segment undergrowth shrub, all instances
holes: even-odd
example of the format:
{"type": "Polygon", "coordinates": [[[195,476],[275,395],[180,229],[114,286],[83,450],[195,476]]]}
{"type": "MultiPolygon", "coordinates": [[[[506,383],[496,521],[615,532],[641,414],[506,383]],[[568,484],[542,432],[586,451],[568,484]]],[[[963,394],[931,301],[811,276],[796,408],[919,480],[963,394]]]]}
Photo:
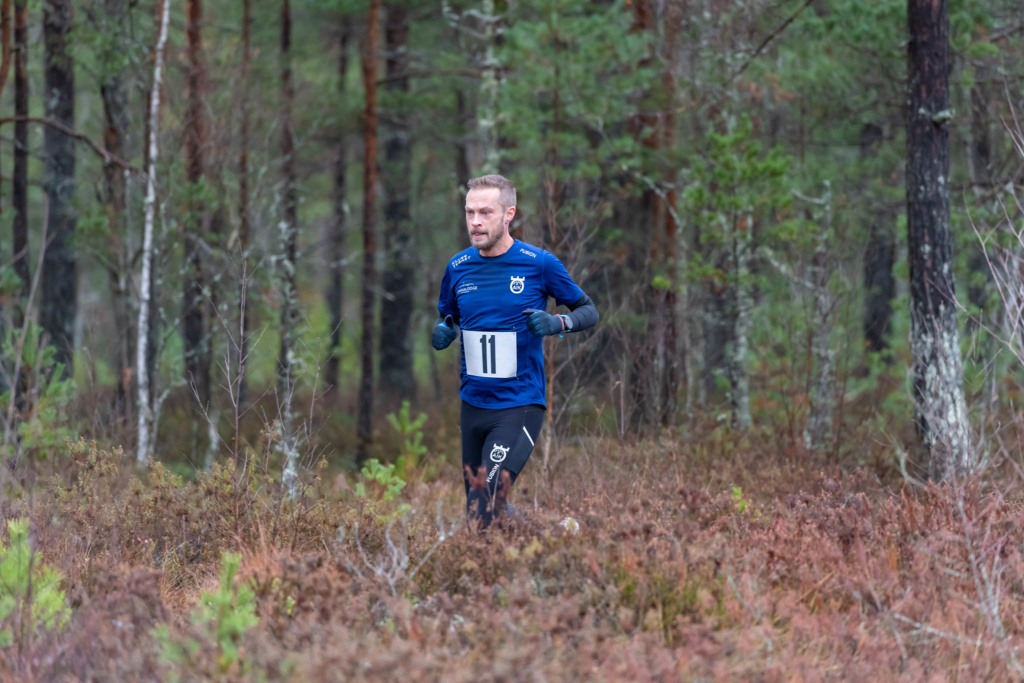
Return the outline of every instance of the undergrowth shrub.
{"type": "Polygon", "coordinates": [[[40,631],[54,630],[66,624],[70,611],[66,603],[64,591],[60,587],[62,577],[58,571],[44,563],[42,554],[33,550],[29,536],[29,519],[8,520],[9,541],[7,545],[0,544],[0,636],[0,647],[5,647],[40,631]]]}
{"type": "Polygon", "coordinates": [[[172,670],[203,671],[206,667],[202,657],[203,644],[214,644],[216,673],[227,673],[240,663],[241,653],[238,644],[243,635],[260,621],[256,615],[253,588],[245,583],[236,584],[235,579],[241,559],[238,553],[224,553],[222,560],[219,585],[215,590],[202,592],[197,606],[192,612],[184,634],[175,633],[169,624],[161,624],[154,628],[154,638],[159,641],[162,657],[172,670]]]}
{"type": "Polygon", "coordinates": [[[438,479],[424,481],[417,466],[389,500],[383,482],[367,483],[364,497],[342,487],[326,491],[315,472],[303,497],[289,502],[269,474],[256,467],[243,473],[229,460],[188,482],[156,465],[140,477],[120,453],[82,442],[70,444],[61,469],[33,497],[4,501],[5,515],[31,516],[47,561],[65,575],[69,627],[39,634],[30,647],[0,649],[0,665],[24,680],[201,680],[506,681],[542,678],[547,681],[810,680],[1012,680],[1024,630],[1024,526],[1015,475],[1001,472],[1000,488],[983,479],[940,487],[888,489],[860,471],[815,470],[759,449],[759,441],[721,438],[689,446],[684,442],[625,444],[597,438],[552,460],[546,477],[528,466],[512,494],[520,514],[483,535],[464,526],[462,479],[453,464],[442,464],[438,479]],[[576,534],[559,525],[568,515],[579,522],[576,534]]]}

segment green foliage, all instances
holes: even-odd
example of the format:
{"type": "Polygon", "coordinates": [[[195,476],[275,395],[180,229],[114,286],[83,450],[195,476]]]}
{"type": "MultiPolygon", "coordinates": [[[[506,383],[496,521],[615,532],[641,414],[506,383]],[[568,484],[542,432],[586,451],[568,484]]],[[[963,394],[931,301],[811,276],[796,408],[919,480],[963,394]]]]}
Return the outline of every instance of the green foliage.
{"type": "Polygon", "coordinates": [[[356,484],[355,492],[358,497],[366,497],[367,493],[365,482],[373,482],[383,489],[382,496],[383,500],[388,501],[393,500],[407,484],[396,472],[396,465],[390,463],[385,466],[376,459],[369,459],[361,470],[364,480],[356,484]]]}
{"type": "Polygon", "coordinates": [[[64,591],[60,589],[61,575],[57,570],[45,565],[39,552],[33,553],[29,537],[29,519],[8,520],[10,540],[8,545],[0,544],[0,622],[3,626],[0,630],[0,646],[10,645],[18,636],[28,631],[53,630],[64,625],[70,615],[70,610],[66,604],[64,591]],[[21,633],[16,633],[11,629],[14,624],[20,625],[21,633]]]}
{"type": "MultiPolygon", "coordinates": [[[[630,14],[625,4],[616,1],[606,5],[579,0],[530,0],[513,6],[499,60],[517,76],[503,82],[498,126],[501,135],[517,143],[504,154],[517,165],[516,182],[522,197],[551,192],[550,182],[594,181],[624,164],[632,168],[638,165],[639,144],[635,136],[616,123],[628,118],[643,98],[656,72],[642,65],[648,49],[649,37],[630,30],[630,14]]],[[[596,213],[595,206],[573,205],[573,196],[561,197],[557,206],[545,208],[562,214],[586,211],[589,217],[596,213]]]]}
{"type": "Polygon", "coordinates": [[[733,503],[741,514],[745,511],[749,504],[749,502],[743,498],[742,488],[735,485],[732,489],[732,497],[733,503]]]}
{"type": "Polygon", "coordinates": [[[705,249],[703,257],[696,255],[689,275],[694,278],[706,278],[721,284],[732,284],[745,277],[736,256],[735,243],[748,244],[753,240],[753,221],[765,220],[775,211],[785,208],[792,201],[787,186],[787,175],[793,160],[774,149],[763,155],[761,145],[753,136],[753,127],[750,119],[745,113],[726,134],[710,132],[707,137],[708,149],[705,155],[692,157],[692,182],[684,193],[684,200],[696,224],[701,227],[701,241],[705,249]]]}
{"type": "MultiPolygon", "coordinates": [[[[50,452],[60,448],[67,442],[78,439],[66,409],[75,395],[75,381],[71,378],[63,379],[64,364],[56,361],[56,348],[52,346],[41,346],[42,329],[34,320],[29,320],[21,360],[20,374],[24,382],[26,403],[22,409],[23,419],[17,426],[21,452],[28,452],[39,458],[46,458],[50,452]]],[[[15,350],[22,330],[8,330],[5,341],[5,349],[9,357],[15,350]]],[[[7,411],[12,394],[9,389],[0,395],[0,410],[7,411]]],[[[5,364],[13,371],[15,359],[8,357],[5,364]]]]}
{"type": "Polygon", "coordinates": [[[386,416],[391,425],[404,439],[402,454],[397,458],[395,470],[397,476],[404,481],[408,481],[408,470],[416,467],[419,463],[419,458],[429,451],[422,443],[423,434],[422,428],[427,419],[427,415],[423,412],[414,420],[410,420],[410,401],[403,401],[401,408],[397,416],[393,412],[386,416]]]}
{"type": "MultiPolygon", "coordinates": [[[[234,580],[241,561],[240,553],[223,553],[219,587],[213,591],[202,591],[198,606],[191,612],[190,623],[200,636],[212,637],[219,647],[218,664],[222,672],[226,672],[234,664],[240,660],[238,645],[241,638],[249,629],[257,625],[255,594],[251,586],[244,584],[236,586],[234,580]]],[[[174,639],[168,624],[160,624],[154,630],[154,636],[160,644],[162,657],[167,663],[179,665],[196,656],[201,645],[195,638],[174,639]]]]}
{"type": "Polygon", "coordinates": [[[651,285],[653,289],[658,290],[668,290],[671,286],[671,280],[667,277],[663,275],[656,275],[652,280],[651,285]]]}

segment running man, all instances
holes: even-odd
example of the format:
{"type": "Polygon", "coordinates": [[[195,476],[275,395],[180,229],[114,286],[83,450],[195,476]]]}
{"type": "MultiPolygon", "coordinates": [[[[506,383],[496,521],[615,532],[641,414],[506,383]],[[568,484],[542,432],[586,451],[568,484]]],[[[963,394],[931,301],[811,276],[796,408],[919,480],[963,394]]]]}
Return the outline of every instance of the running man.
{"type": "Polygon", "coordinates": [[[465,206],[467,228],[472,246],[451,258],[442,280],[438,309],[441,317],[436,321],[431,342],[436,351],[446,349],[461,332],[461,416],[462,458],[469,519],[477,519],[482,529],[490,525],[493,518],[505,514],[510,490],[530,456],[543,424],[546,407],[543,336],[578,332],[595,326],[599,316],[593,302],[573,281],[562,264],[553,254],[510,237],[508,227],[516,212],[516,192],[513,183],[500,175],[488,175],[469,180],[465,206]],[[571,311],[566,315],[549,315],[546,311],[548,297],[571,311]]]}

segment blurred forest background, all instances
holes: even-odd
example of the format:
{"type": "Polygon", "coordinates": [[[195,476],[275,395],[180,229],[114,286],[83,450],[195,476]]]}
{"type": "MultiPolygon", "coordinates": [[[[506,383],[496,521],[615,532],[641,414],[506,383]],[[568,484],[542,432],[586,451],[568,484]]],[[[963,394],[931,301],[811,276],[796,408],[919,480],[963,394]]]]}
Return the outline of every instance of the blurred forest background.
{"type": "MultiPolygon", "coordinates": [[[[581,338],[548,342],[551,412],[547,448],[580,433],[687,434],[702,424],[759,429],[784,453],[815,452],[864,464],[892,438],[913,442],[906,210],[907,18],[903,2],[585,2],[581,0],[367,3],[338,1],[192,0],[170,3],[159,107],[151,267],[145,337],[146,407],[138,400],[138,347],[152,92],[162,4],[124,0],[10,0],[4,56],[2,171],[3,314],[8,337],[4,376],[9,387],[27,314],[25,349],[52,345],[54,351],[21,359],[22,385],[44,386],[13,402],[8,420],[35,415],[37,401],[59,404],[52,427],[134,443],[143,410],[157,435],[145,452],[192,467],[209,467],[233,425],[236,401],[252,426],[316,397],[319,430],[342,463],[379,453],[383,418],[406,400],[438,417],[457,403],[457,354],[430,354],[427,336],[446,259],[467,245],[461,207],[467,178],[496,170],[515,180],[520,193],[513,235],[557,254],[602,310],[601,328],[581,338]],[[39,378],[74,379],[54,386],[39,378]]],[[[967,397],[980,421],[1016,394],[1018,371],[1007,367],[987,332],[1006,328],[980,240],[1004,218],[1005,201],[1019,190],[1020,161],[1006,127],[1020,98],[1022,19],[1014,2],[955,0],[948,6],[949,204],[967,397]]]]}

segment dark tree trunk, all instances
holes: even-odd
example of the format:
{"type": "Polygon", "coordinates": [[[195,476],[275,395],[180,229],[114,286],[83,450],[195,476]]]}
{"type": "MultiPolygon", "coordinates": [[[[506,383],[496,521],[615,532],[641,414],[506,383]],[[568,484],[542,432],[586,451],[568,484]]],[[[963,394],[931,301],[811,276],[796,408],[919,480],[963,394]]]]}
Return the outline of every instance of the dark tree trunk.
{"type": "Polygon", "coordinates": [[[385,296],[382,303],[381,332],[380,384],[382,396],[388,409],[396,407],[403,399],[412,400],[415,396],[412,341],[410,335],[410,324],[413,308],[414,258],[411,240],[411,147],[405,111],[409,80],[398,76],[408,72],[408,10],[404,5],[396,4],[388,7],[385,31],[387,60],[386,69],[389,80],[386,87],[393,92],[396,109],[392,114],[384,142],[385,159],[382,179],[386,197],[384,209],[384,243],[386,264],[382,280],[385,296]]]}
{"type": "MultiPolygon", "coordinates": [[[[665,366],[662,382],[661,419],[662,425],[671,429],[675,427],[680,380],[680,368],[686,368],[685,358],[679,358],[677,301],[678,283],[678,268],[676,242],[678,237],[676,184],[677,176],[674,166],[667,174],[666,180],[669,187],[663,198],[659,198],[665,222],[665,240],[663,254],[664,269],[669,285],[663,292],[662,310],[663,320],[663,342],[665,366]]],[[[675,80],[672,69],[667,66],[662,74],[662,83],[665,93],[667,113],[659,118],[662,148],[666,150],[674,150],[675,144],[676,116],[671,110],[675,103],[675,80]]],[[[666,52],[672,64],[678,23],[675,18],[665,17],[666,52]]]]}
{"type": "Polygon", "coordinates": [[[205,82],[205,67],[202,48],[202,0],[188,0],[187,15],[187,35],[189,59],[187,117],[185,124],[186,152],[186,177],[190,185],[188,210],[184,220],[184,269],[182,319],[186,381],[193,385],[200,404],[207,407],[210,397],[210,359],[207,341],[204,334],[204,297],[205,279],[203,265],[202,241],[208,219],[206,208],[198,194],[198,187],[205,175],[204,161],[206,140],[206,118],[203,99],[205,82]]]}
{"type": "Polygon", "coordinates": [[[949,178],[948,130],[946,123],[950,117],[948,86],[948,14],[945,0],[908,0],[908,34],[907,209],[914,392],[917,424],[928,452],[928,473],[935,478],[943,478],[955,471],[971,468],[957,323],[948,194],[949,178]]]}
{"type": "Polygon", "coordinates": [[[373,434],[374,364],[375,264],[376,253],[375,230],[375,188],[377,180],[377,54],[379,47],[379,27],[380,0],[370,0],[365,39],[363,49],[362,68],[365,97],[364,146],[363,246],[362,283],[362,310],[361,377],[359,391],[359,408],[357,423],[357,432],[359,440],[358,457],[361,461],[367,457],[373,434]]]}
{"type": "MultiPolygon", "coordinates": [[[[128,411],[132,390],[131,371],[135,363],[135,330],[131,320],[128,285],[129,255],[125,253],[123,241],[126,200],[126,177],[123,169],[112,163],[104,164],[105,201],[108,224],[108,243],[109,251],[108,278],[114,317],[116,338],[117,398],[115,408],[121,415],[128,411]]],[[[126,139],[128,122],[126,93],[122,85],[122,77],[120,70],[105,75],[101,88],[105,119],[104,144],[106,150],[119,158],[125,158],[126,139]]],[[[121,17],[125,9],[124,0],[105,0],[104,6],[107,17],[121,17]]],[[[121,22],[117,19],[113,28],[114,40],[111,51],[124,50],[121,22]]],[[[107,68],[115,60],[107,59],[107,68]]]]}
{"type": "Polygon", "coordinates": [[[242,318],[241,324],[238,354],[238,389],[237,402],[240,409],[247,401],[248,391],[247,374],[248,338],[250,322],[250,308],[247,281],[250,277],[249,266],[250,221],[249,210],[249,165],[248,161],[250,117],[249,82],[251,67],[251,0],[243,0],[241,85],[242,89],[241,102],[239,169],[239,247],[242,264],[242,279],[239,284],[239,305],[242,318]]]}
{"type": "Polygon", "coordinates": [[[878,212],[870,227],[869,240],[865,255],[864,273],[865,281],[864,337],[867,350],[873,352],[881,352],[889,348],[890,323],[893,310],[892,303],[895,292],[895,279],[893,273],[893,268],[895,261],[895,236],[884,212],[878,212]]]}
{"type": "MultiPolygon", "coordinates": [[[[864,263],[865,299],[863,330],[867,351],[881,352],[889,347],[888,337],[892,312],[892,301],[895,295],[895,281],[893,270],[895,259],[896,241],[890,215],[884,211],[869,210],[872,217],[864,263]]],[[[877,154],[876,145],[882,140],[883,130],[875,124],[867,123],[862,128],[860,134],[860,154],[863,159],[873,158],[877,154]]]]}
{"type": "MultiPolygon", "coordinates": [[[[980,195],[991,186],[991,145],[989,127],[989,110],[987,89],[985,85],[985,69],[978,68],[978,82],[970,89],[970,119],[969,123],[970,137],[968,148],[968,168],[975,195],[980,195]]],[[[975,239],[970,247],[968,294],[969,303],[977,310],[979,316],[983,316],[988,302],[989,284],[991,276],[987,258],[980,244],[975,239]]],[[[968,328],[972,333],[979,328],[978,321],[973,316],[967,321],[968,328]]],[[[977,360],[981,361],[982,345],[977,345],[976,350],[979,354],[977,360]]]]}
{"type": "MultiPolygon", "coordinates": [[[[75,157],[74,140],[51,127],[46,127],[44,141],[46,157],[44,183],[48,202],[47,239],[43,264],[41,317],[43,329],[56,349],[56,360],[64,364],[65,376],[71,376],[74,350],[74,328],[77,311],[77,266],[75,254],[69,242],[74,233],[76,222],[73,205],[75,182],[75,157]]],[[[74,64],[68,38],[72,26],[73,12],[71,0],[51,0],[44,4],[43,33],[46,53],[45,68],[46,116],[69,127],[74,128],[74,64]]]]}
{"type": "Polygon", "coordinates": [[[285,397],[290,393],[292,377],[291,372],[294,349],[294,336],[297,313],[296,289],[297,211],[297,200],[293,120],[294,88],[292,75],[290,47],[291,39],[291,20],[289,0],[282,2],[280,45],[281,53],[281,77],[282,99],[281,123],[282,185],[282,219],[283,229],[281,254],[282,282],[280,349],[278,375],[278,390],[280,396],[285,397]]]}
{"type": "MultiPolygon", "coordinates": [[[[341,330],[343,310],[343,278],[347,230],[346,199],[346,169],[347,155],[345,133],[345,122],[340,116],[337,125],[337,145],[334,162],[333,223],[329,239],[330,249],[329,258],[330,280],[327,298],[330,320],[331,347],[325,375],[325,383],[328,389],[336,392],[338,384],[341,348],[341,330]]],[[[350,26],[348,17],[344,17],[340,33],[338,66],[339,112],[343,109],[345,97],[345,77],[348,66],[348,45],[350,26]]]]}
{"type": "MultiPolygon", "coordinates": [[[[733,326],[730,312],[734,307],[734,293],[732,288],[712,280],[707,284],[702,309],[703,344],[704,348],[701,374],[704,398],[707,403],[706,409],[715,409],[725,398],[718,378],[726,376],[728,358],[726,351],[734,341],[733,326]]],[[[716,266],[724,269],[726,265],[724,258],[719,260],[716,266]]]]}
{"type": "MultiPolygon", "coordinates": [[[[21,299],[27,298],[30,284],[27,202],[28,178],[28,123],[23,120],[16,122],[14,128],[14,160],[12,190],[13,218],[13,270],[22,281],[21,299]]],[[[14,14],[14,81],[15,115],[20,117],[29,115],[28,45],[27,0],[16,0],[14,14]]],[[[15,306],[13,322],[16,327],[21,327],[24,301],[15,306]]]]}

